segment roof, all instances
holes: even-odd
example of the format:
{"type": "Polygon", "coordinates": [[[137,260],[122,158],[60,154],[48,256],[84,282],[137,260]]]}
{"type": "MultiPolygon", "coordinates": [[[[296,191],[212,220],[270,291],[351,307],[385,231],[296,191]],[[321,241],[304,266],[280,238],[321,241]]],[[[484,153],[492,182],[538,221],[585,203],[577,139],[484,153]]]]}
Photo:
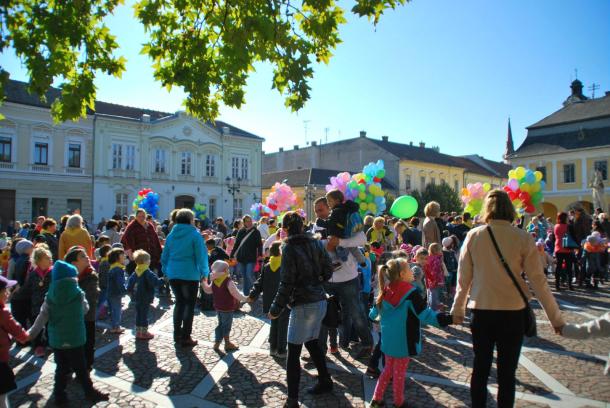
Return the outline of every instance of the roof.
{"type": "MultiPolygon", "coordinates": [[[[317,168],[305,168],[303,169],[290,170],[266,173],[263,173],[261,182],[262,188],[270,188],[277,182],[281,182],[286,179],[286,183],[292,186],[317,185],[324,185],[329,184],[330,178],[347,170],[337,170],[317,168]]],[[[389,190],[396,190],[396,187],[385,179],[382,179],[381,184],[382,188],[389,190]]]]}
{"type": "Polygon", "coordinates": [[[538,154],[547,154],[571,150],[606,146],[610,146],[610,127],[603,127],[601,128],[587,129],[585,128],[573,131],[539,136],[528,136],[521,145],[511,157],[515,157],[538,154]]]}
{"type": "MultiPolygon", "coordinates": [[[[143,114],[149,115],[152,122],[169,117],[176,116],[176,114],[172,113],[111,103],[100,101],[95,101],[95,110],[87,113],[112,116],[120,118],[126,118],[134,120],[141,120],[143,114]]],[[[14,80],[9,80],[5,88],[6,100],[9,102],[46,108],[50,108],[53,101],[61,96],[61,90],[56,88],[51,87],[47,93],[46,98],[46,102],[42,102],[37,94],[30,94],[27,89],[28,83],[14,80]]],[[[264,138],[251,133],[222,121],[218,120],[214,122],[207,121],[206,124],[214,128],[222,134],[223,127],[228,127],[231,135],[264,140],[264,138]]]]}
{"type": "Polygon", "coordinates": [[[386,141],[384,140],[368,139],[380,147],[402,159],[406,159],[415,161],[446,165],[449,166],[457,166],[453,159],[453,156],[441,153],[435,149],[417,146],[416,145],[404,144],[386,141]]]}
{"type": "Polygon", "coordinates": [[[567,104],[566,106],[528,127],[527,129],[534,129],[557,125],[577,122],[610,117],[610,95],[607,95],[601,98],[584,100],[567,104]]]}

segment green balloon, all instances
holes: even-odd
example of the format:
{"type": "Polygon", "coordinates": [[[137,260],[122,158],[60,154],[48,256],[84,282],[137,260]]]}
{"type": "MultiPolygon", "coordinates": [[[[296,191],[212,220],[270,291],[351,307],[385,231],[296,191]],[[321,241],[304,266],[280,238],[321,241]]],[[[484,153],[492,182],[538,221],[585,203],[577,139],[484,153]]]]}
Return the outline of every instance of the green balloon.
{"type": "Polygon", "coordinates": [[[418,204],[417,200],[413,197],[408,195],[403,196],[399,197],[393,202],[389,213],[398,218],[407,218],[412,217],[416,213],[418,208],[418,204]]]}

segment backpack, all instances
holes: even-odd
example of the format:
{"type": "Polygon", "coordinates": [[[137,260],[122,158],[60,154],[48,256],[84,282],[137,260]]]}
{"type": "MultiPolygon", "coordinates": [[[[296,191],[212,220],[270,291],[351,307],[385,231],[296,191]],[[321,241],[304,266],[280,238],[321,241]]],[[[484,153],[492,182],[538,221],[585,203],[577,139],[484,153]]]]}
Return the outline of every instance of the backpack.
{"type": "Polygon", "coordinates": [[[353,212],[348,214],[345,228],[345,232],[344,237],[348,238],[359,232],[363,230],[364,228],[363,220],[359,213],[360,212],[353,212]]]}

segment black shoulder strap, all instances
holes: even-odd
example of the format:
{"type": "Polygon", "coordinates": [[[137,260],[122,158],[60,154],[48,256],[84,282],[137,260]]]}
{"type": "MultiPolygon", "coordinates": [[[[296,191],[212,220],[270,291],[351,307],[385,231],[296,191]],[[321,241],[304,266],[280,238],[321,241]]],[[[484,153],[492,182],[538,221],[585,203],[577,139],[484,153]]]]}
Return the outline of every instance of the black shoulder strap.
{"type": "Polygon", "coordinates": [[[490,236],[497,253],[504,268],[519,292],[526,306],[529,304],[528,300],[519,284],[518,283],[509,266],[505,260],[500,250],[494,235],[492,231],[491,227],[487,226],[487,230],[490,236]]]}

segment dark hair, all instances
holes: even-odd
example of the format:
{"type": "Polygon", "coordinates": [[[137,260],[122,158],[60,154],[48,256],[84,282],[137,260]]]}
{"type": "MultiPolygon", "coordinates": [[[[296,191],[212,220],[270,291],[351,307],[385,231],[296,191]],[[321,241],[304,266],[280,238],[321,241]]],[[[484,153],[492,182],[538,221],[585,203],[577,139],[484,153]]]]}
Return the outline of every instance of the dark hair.
{"type": "Polygon", "coordinates": [[[72,263],[77,261],[79,253],[80,254],[82,254],[86,256],[88,255],[83,247],[71,247],[66,254],[63,260],[67,263],[72,263]]]}
{"type": "Polygon", "coordinates": [[[175,223],[176,221],[176,217],[178,210],[179,209],[175,209],[171,211],[169,216],[172,223],[175,223]]]}
{"type": "Polygon", "coordinates": [[[463,215],[463,220],[465,221],[469,221],[471,218],[471,214],[468,212],[464,212],[463,215]]]}
{"type": "Polygon", "coordinates": [[[213,238],[209,238],[211,239],[206,240],[205,244],[207,245],[205,246],[209,246],[216,247],[216,240],[213,238]]]}
{"type": "Polygon", "coordinates": [[[330,198],[339,202],[340,203],[342,203],[344,201],[344,197],[343,193],[339,190],[338,189],[334,189],[332,190],[327,192],[326,195],[326,199],[330,198]]]}
{"type": "Polygon", "coordinates": [[[125,252],[123,249],[119,248],[113,248],[108,254],[108,262],[111,264],[116,263],[125,252]]]}
{"type": "Polygon", "coordinates": [[[51,218],[47,218],[41,225],[42,229],[46,229],[45,230],[54,225],[58,225],[57,224],[55,220],[51,218]]]}
{"type": "Polygon", "coordinates": [[[110,220],[106,223],[105,228],[106,226],[106,230],[112,229],[112,228],[120,226],[119,225],[119,223],[115,220],[110,220]]]}
{"type": "Polygon", "coordinates": [[[419,218],[415,217],[412,217],[409,221],[409,225],[413,227],[415,227],[419,226],[420,221],[419,218]]]}
{"type": "Polygon", "coordinates": [[[110,242],[110,238],[108,236],[102,235],[97,239],[96,244],[96,248],[98,248],[105,242],[110,242]]]}
{"type": "Polygon", "coordinates": [[[99,248],[99,255],[102,257],[106,257],[112,248],[111,245],[107,244],[105,244],[99,248]]]}
{"type": "Polygon", "coordinates": [[[275,218],[270,218],[269,220],[269,224],[274,224],[276,222],[275,218]]]}
{"type": "Polygon", "coordinates": [[[564,212],[561,212],[557,214],[557,223],[560,224],[566,224],[567,222],[568,214],[564,212]]]}
{"type": "Polygon", "coordinates": [[[281,254],[281,245],[282,243],[280,241],[276,241],[272,243],[269,252],[271,257],[272,256],[280,256],[281,254]]]}
{"type": "Polygon", "coordinates": [[[303,219],[298,213],[293,211],[289,211],[284,215],[283,220],[283,224],[288,233],[288,236],[301,234],[303,230],[303,219]]]}
{"type": "Polygon", "coordinates": [[[328,206],[328,204],[327,200],[325,196],[317,198],[314,202],[314,206],[320,204],[318,203],[322,203],[327,206],[328,206]]]}
{"type": "Polygon", "coordinates": [[[143,214],[147,215],[146,209],[145,211],[143,208],[139,208],[135,211],[135,215],[137,215],[141,213],[145,213],[143,214]]]}
{"type": "Polygon", "coordinates": [[[240,220],[235,220],[233,223],[233,227],[234,229],[239,227],[239,225],[243,222],[240,220]]]}

